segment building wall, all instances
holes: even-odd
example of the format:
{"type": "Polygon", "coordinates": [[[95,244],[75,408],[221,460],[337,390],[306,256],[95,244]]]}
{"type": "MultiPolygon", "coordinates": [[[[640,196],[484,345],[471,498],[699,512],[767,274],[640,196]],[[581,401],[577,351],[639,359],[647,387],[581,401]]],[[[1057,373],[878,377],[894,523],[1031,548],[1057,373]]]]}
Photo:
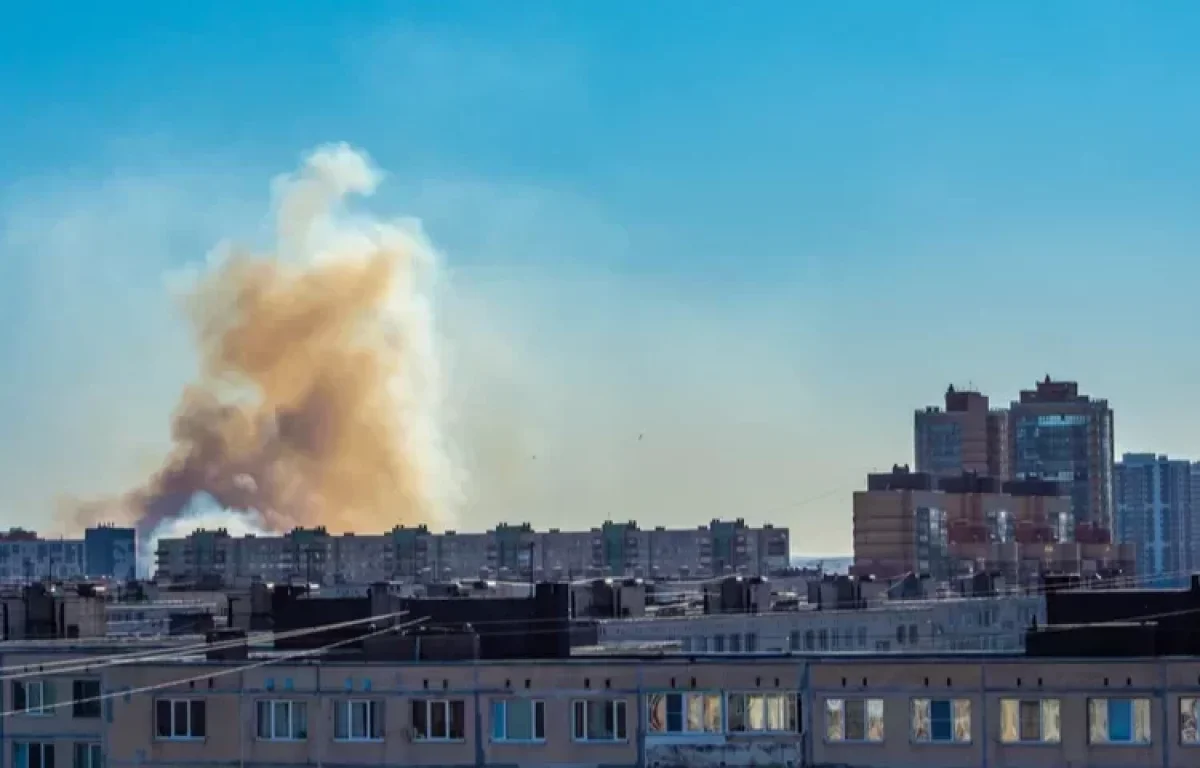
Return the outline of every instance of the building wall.
{"type": "Polygon", "coordinates": [[[76,579],[85,576],[85,549],[83,540],[61,539],[48,540],[39,538],[34,540],[0,541],[0,583],[28,583],[45,579],[76,579]]]}
{"type": "Polygon", "coordinates": [[[915,458],[916,471],[943,476],[955,476],[965,472],[975,472],[982,475],[997,476],[994,471],[1000,468],[1000,462],[993,458],[994,440],[990,439],[988,398],[978,392],[957,391],[951,386],[945,394],[945,408],[929,407],[915,412],[914,422],[915,458]]]}
{"type": "MultiPolygon", "coordinates": [[[[49,681],[60,691],[70,691],[75,679],[98,680],[107,697],[96,717],[77,717],[69,705],[44,715],[17,714],[5,719],[2,766],[14,766],[18,745],[54,744],[59,768],[66,768],[75,744],[98,744],[109,767],[228,765],[251,766],[322,765],[505,766],[523,765],[702,766],[776,765],[961,768],[965,766],[1158,766],[1182,768],[1196,763],[1195,699],[1200,691],[1200,660],[1092,660],[914,656],[904,659],[767,656],[754,658],[674,658],[528,663],[428,665],[341,664],[303,665],[287,662],[256,668],[200,663],[119,664],[30,682],[49,681]],[[496,703],[541,701],[544,739],[521,744],[494,738],[496,703]],[[193,740],[156,737],[155,714],[157,699],[204,702],[205,734],[193,740]],[[257,704],[263,701],[295,702],[307,708],[307,732],[292,742],[257,737],[257,704]],[[333,739],[334,709],[350,699],[378,702],[382,727],[379,740],[341,741],[333,739]],[[461,703],[461,737],[434,742],[414,738],[413,705],[431,700],[461,703]],[[575,739],[574,712],[584,701],[602,715],[608,705],[623,709],[624,733],[607,741],[575,739]],[[1012,743],[1005,713],[1008,701],[1033,703],[1035,713],[1058,710],[1029,722],[1051,738],[1012,743]],[[741,702],[779,704],[778,731],[736,731],[731,726],[741,702]],[[1113,744],[1096,737],[1124,736],[1120,727],[1104,727],[1092,714],[1101,703],[1116,723],[1123,699],[1149,716],[1127,730],[1138,742],[1113,744]],[[856,731],[836,712],[869,709],[868,730],[878,741],[845,739],[856,731]],[[685,723],[693,701],[697,732],[662,731],[655,726],[665,709],[667,724],[685,723]],[[918,715],[944,708],[959,716],[944,728],[918,715]],[[926,733],[958,737],[950,742],[930,742],[926,733]],[[669,715],[675,702],[684,708],[684,718],[669,715]]],[[[9,651],[1,657],[6,667],[38,658],[9,651]]],[[[592,725],[602,731],[603,716],[592,725]]]]}

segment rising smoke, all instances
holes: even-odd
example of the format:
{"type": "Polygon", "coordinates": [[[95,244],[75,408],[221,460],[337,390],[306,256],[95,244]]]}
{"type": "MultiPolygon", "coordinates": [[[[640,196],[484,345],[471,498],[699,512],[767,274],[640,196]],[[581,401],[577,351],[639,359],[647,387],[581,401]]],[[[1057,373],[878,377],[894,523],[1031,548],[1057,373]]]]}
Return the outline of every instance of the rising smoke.
{"type": "Polygon", "coordinates": [[[275,246],[265,254],[223,245],[184,290],[183,308],[194,330],[201,375],[183,391],[172,421],[172,448],[158,472],[121,497],[79,505],[70,511],[69,526],[119,518],[134,523],[143,542],[188,523],[216,523],[224,510],[235,526],[281,531],[297,525],[325,525],[332,531],[383,530],[395,524],[440,521],[454,503],[456,482],[441,442],[438,413],[440,392],[430,292],[437,257],[415,221],[381,222],[347,213],[346,198],[372,195],[381,178],[366,156],[342,144],[312,151],[298,172],[276,181],[274,202],[275,246]]]}

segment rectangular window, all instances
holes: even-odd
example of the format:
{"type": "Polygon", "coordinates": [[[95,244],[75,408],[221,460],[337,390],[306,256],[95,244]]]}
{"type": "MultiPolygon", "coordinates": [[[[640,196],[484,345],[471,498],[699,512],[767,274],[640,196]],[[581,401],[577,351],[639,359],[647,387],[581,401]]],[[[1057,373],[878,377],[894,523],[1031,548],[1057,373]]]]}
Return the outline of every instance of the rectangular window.
{"type": "Polygon", "coordinates": [[[604,742],[623,741],[627,739],[626,701],[617,699],[577,699],[572,703],[572,727],[573,741],[604,742]]]}
{"type": "Polygon", "coordinates": [[[156,699],[155,704],[155,734],[157,739],[203,739],[206,735],[206,712],[205,701],[198,699],[156,699]]]}
{"type": "Polygon", "coordinates": [[[545,741],[545,703],[541,700],[511,698],[492,701],[492,741],[531,742],[545,741]]]}
{"type": "Polygon", "coordinates": [[[44,681],[14,681],[12,685],[13,707],[15,711],[33,715],[48,715],[53,713],[55,701],[53,683],[44,681]]]}
{"type": "Polygon", "coordinates": [[[727,697],[727,731],[734,733],[769,733],[800,732],[800,704],[798,695],[785,693],[729,693],[727,697]]]}
{"type": "Polygon", "coordinates": [[[422,741],[457,741],[465,739],[465,702],[460,699],[413,699],[412,704],[412,723],[414,739],[422,741]]]}
{"type": "Polygon", "coordinates": [[[683,734],[718,733],[722,732],[721,695],[713,693],[662,693],[647,695],[648,729],[651,734],[683,734]]]}
{"type": "Polygon", "coordinates": [[[1197,725],[1200,721],[1200,699],[1196,698],[1185,697],[1180,699],[1179,713],[1180,723],[1180,743],[1186,745],[1200,745],[1200,730],[1197,725]]]}
{"type": "Polygon", "coordinates": [[[101,717],[100,684],[99,680],[74,680],[72,686],[72,698],[73,718],[97,718],[101,717]]]}
{"type": "Polygon", "coordinates": [[[1089,700],[1088,714],[1089,724],[1089,743],[1094,745],[1105,744],[1149,744],[1151,740],[1151,729],[1150,700],[1145,698],[1096,698],[1089,700]]]}
{"type": "Polygon", "coordinates": [[[884,703],[882,699],[848,698],[850,699],[825,699],[825,737],[828,742],[861,742],[878,743],[884,741],[884,703]]]}
{"type": "Polygon", "coordinates": [[[257,738],[262,740],[291,741],[303,740],[307,738],[307,703],[287,700],[258,700],[257,705],[257,738]]]}
{"type": "Polygon", "coordinates": [[[13,768],[55,768],[55,755],[53,743],[33,742],[14,742],[13,747],[13,768]]]}
{"type": "Polygon", "coordinates": [[[78,742],[74,744],[74,757],[73,768],[103,768],[103,763],[100,743],[78,742]]]}
{"type": "Polygon", "coordinates": [[[383,739],[382,703],[377,700],[342,700],[335,703],[334,739],[338,741],[374,741],[383,739]]]}
{"type": "Polygon", "coordinates": [[[1027,743],[1041,743],[1056,744],[1061,742],[1061,726],[1060,703],[1058,699],[1025,700],[1011,699],[1001,699],[1001,741],[1006,744],[1027,743]]]}
{"type": "Polygon", "coordinates": [[[970,699],[926,699],[912,699],[911,718],[912,739],[919,743],[969,743],[971,739],[971,714],[970,699]]]}

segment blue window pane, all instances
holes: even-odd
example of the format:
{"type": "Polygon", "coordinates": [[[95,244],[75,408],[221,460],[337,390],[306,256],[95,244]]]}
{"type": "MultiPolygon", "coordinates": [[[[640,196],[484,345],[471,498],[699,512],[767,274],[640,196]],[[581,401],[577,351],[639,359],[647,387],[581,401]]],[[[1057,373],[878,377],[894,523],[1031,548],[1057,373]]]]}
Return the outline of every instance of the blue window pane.
{"type": "Polygon", "coordinates": [[[505,735],[505,707],[504,702],[497,701],[492,703],[492,738],[495,740],[502,740],[505,735]]]}
{"type": "Polygon", "coordinates": [[[268,677],[265,681],[265,689],[268,691],[273,691],[275,686],[274,678],[268,677]]]}
{"type": "Polygon", "coordinates": [[[1132,742],[1132,723],[1133,719],[1132,702],[1128,700],[1111,699],[1108,703],[1108,716],[1109,740],[1113,742],[1132,742]]]}
{"type": "Polygon", "coordinates": [[[950,700],[935,700],[930,702],[930,733],[932,741],[953,741],[953,727],[952,706],[950,700]]]}
{"type": "Polygon", "coordinates": [[[666,697],[667,707],[667,728],[668,732],[683,732],[683,696],[671,694],[666,697]]]}

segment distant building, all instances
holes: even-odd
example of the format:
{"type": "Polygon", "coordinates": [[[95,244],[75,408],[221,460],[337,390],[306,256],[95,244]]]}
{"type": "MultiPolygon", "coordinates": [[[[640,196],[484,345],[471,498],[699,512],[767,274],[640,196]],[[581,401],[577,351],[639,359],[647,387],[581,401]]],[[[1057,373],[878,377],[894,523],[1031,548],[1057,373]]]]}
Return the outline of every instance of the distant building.
{"type": "Polygon", "coordinates": [[[916,411],[914,418],[914,450],[916,471],[942,476],[955,476],[969,471],[1006,480],[1010,475],[1007,411],[989,409],[988,397],[976,391],[957,390],[951,385],[945,393],[944,409],[932,406],[916,411]]]}
{"type": "Polygon", "coordinates": [[[1044,479],[1063,484],[1071,500],[1072,517],[1077,525],[1094,525],[1101,529],[1112,530],[1114,445],[1113,438],[1113,413],[1106,400],[1095,400],[1079,394],[1077,382],[1054,381],[1048,376],[1032,390],[1024,390],[1009,409],[1012,473],[1017,479],[1044,479]]]}
{"type": "Polygon", "coordinates": [[[1000,574],[1015,584],[1035,584],[1045,570],[1081,573],[1127,570],[1133,554],[1132,548],[1115,546],[1102,536],[1091,535],[1084,541],[1075,540],[1069,501],[1058,484],[1037,480],[1006,481],[968,473],[952,478],[908,471],[907,467],[896,467],[892,472],[868,475],[868,490],[854,493],[853,534],[855,563],[851,571],[857,575],[890,579],[910,574],[939,581],[974,573],[1000,574]]]}
{"type": "Polygon", "coordinates": [[[158,579],[198,582],[211,577],[228,584],[257,579],[268,581],[306,581],[325,584],[368,583],[381,580],[428,581],[469,578],[570,579],[616,576],[659,578],[704,577],[728,574],[761,575],[784,571],[789,567],[789,530],[768,525],[756,529],[739,520],[717,521],[692,529],[640,529],[635,522],[606,523],[589,531],[536,531],[528,524],[502,525],[483,533],[448,532],[437,535],[424,526],[412,528],[399,527],[380,535],[331,535],[324,528],[298,529],[281,536],[232,537],[224,530],[198,531],[182,539],[159,539],[156,555],[158,579]]]}
{"type": "Polygon", "coordinates": [[[1189,574],[1198,564],[1192,544],[1195,534],[1193,519],[1193,465],[1187,460],[1173,460],[1164,455],[1127,453],[1115,467],[1114,482],[1116,505],[1116,540],[1136,546],[1138,553],[1138,575],[1144,579],[1143,583],[1151,582],[1161,586],[1183,586],[1189,584],[1189,574]]]}
{"type": "Polygon", "coordinates": [[[49,540],[39,538],[35,532],[12,528],[8,533],[0,533],[0,583],[17,584],[26,584],[47,579],[75,579],[85,576],[84,541],[63,539],[49,540]]]}
{"type": "Polygon", "coordinates": [[[106,578],[128,581],[137,578],[136,535],[135,529],[102,525],[94,528],[86,528],[84,536],[84,558],[87,575],[91,577],[106,578]]]}

